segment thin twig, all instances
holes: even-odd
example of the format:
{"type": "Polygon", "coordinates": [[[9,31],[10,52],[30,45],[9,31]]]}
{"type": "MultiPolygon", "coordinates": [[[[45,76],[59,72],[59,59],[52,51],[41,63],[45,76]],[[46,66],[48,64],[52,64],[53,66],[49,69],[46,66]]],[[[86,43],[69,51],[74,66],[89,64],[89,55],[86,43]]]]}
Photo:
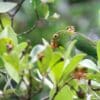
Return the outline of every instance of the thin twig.
{"type": "Polygon", "coordinates": [[[21,1],[22,2],[18,3],[16,11],[12,14],[13,18],[15,16],[22,6],[22,5],[25,0],[21,0],[21,1]]]}
{"type": "Polygon", "coordinates": [[[0,24],[2,29],[4,29],[4,28],[1,18],[0,19],[0,24]]]}
{"type": "Polygon", "coordinates": [[[34,9],[37,20],[41,19],[40,18],[39,14],[38,13],[37,8],[34,9]]]}
{"type": "Polygon", "coordinates": [[[35,29],[36,29],[36,24],[34,25],[29,29],[26,31],[22,33],[18,34],[18,36],[24,35],[30,33],[35,29]]]}
{"type": "Polygon", "coordinates": [[[17,87],[21,87],[20,86],[22,82],[24,83],[27,88],[28,86],[29,85],[25,82],[24,77],[24,70],[21,75],[21,78],[19,84],[18,83],[17,87]]]}
{"type": "Polygon", "coordinates": [[[31,70],[29,68],[29,81],[28,94],[28,99],[26,100],[31,100],[32,94],[32,81],[31,70]]]}
{"type": "Polygon", "coordinates": [[[8,79],[4,87],[3,91],[6,91],[11,82],[11,79],[8,79]]]}
{"type": "Polygon", "coordinates": [[[15,18],[11,16],[11,25],[13,28],[14,19],[15,18]]]}
{"type": "Polygon", "coordinates": [[[11,26],[13,27],[14,18],[15,16],[22,6],[22,5],[25,0],[21,0],[20,4],[19,2],[16,9],[14,13],[12,14],[9,13],[9,15],[11,18],[11,26]]]}
{"type": "Polygon", "coordinates": [[[58,85],[57,87],[56,85],[56,90],[51,100],[54,100],[59,91],[58,85]]]}

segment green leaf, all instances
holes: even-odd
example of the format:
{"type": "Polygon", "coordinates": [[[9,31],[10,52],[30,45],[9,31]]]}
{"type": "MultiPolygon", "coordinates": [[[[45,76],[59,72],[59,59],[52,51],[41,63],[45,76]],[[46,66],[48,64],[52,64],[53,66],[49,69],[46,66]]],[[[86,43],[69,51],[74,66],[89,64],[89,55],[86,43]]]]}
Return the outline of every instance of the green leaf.
{"type": "Polygon", "coordinates": [[[41,61],[38,62],[39,66],[39,70],[43,73],[47,72],[47,70],[49,66],[50,60],[52,57],[52,51],[51,47],[48,46],[42,53],[43,57],[41,61]]]}
{"type": "Polygon", "coordinates": [[[32,0],[32,2],[31,2],[33,7],[35,7],[33,8],[37,10],[35,11],[37,11],[39,16],[42,18],[43,18],[47,19],[49,15],[49,9],[47,4],[45,3],[43,3],[39,0],[32,0]]]}
{"type": "Polygon", "coordinates": [[[48,69],[50,61],[52,60],[50,60],[52,57],[52,52],[53,52],[51,48],[52,47],[47,47],[44,51],[44,53],[43,51],[44,56],[42,60],[42,66],[43,64],[42,70],[43,68],[45,72],[47,69],[48,69]]]}
{"type": "MultiPolygon", "coordinates": [[[[72,80],[67,83],[70,84],[71,87],[74,87],[75,90],[78,90],[79,86],[80,83],[78,83],[80,82],[75,79],[72,80]]],[[[71,78],[72,77],[69,77],[69,81],[71,78]]]]}
{"type": "Polygon", "coordinates": [[[98,41],[97,44],[97,51],[98,63],[100,66],[100,41],[98,41]]]}
{"type": "Polygon", "coordinates": [[[68,48],[65,54],[65,59],[68,59],[70,56],[72,52],[72,50],[74,46],[77,41],[75,40],[73,41],[72,41],[68,47],[68,48]]]}
{"type": "Polygon", "coordinates": [[[37,45],[34,47],[33,48],[31,51],[30,56],[32,59],[32,61],[33,63],[37,61],[38,57],[37,59],[37,54],[38,54],[44,51],[46,47],[42,45],[37,45]]]}
{"type": "Polygon", "coordinates": [[[4,64],[4,63],[1,57],[0,58],[0,68],[3,68],[4,64]]]}
{"type": "Polygon", "coordinates": [[[9,26],[5,27],[5,28],[0,35],[0,39],[5,38],[10,38],[13,42],[14,45],[17,45],[18,44],[17,35],[14,31],[10,26],[9,26]]]}
{"type": "Polygon", "coordinates": [[[19,73],[18,72],[12,64],[11,66],[11,64],[4,60],[5,67],[7,71],[10,76],[15,82],[19,83],[20,79],[19,73]]]}
{"type": "Polygon", "coordinates": [[[63,87],[61,90],[61,92],[60,90],[54,100],[73,100],[73,94],[69,87],[67,86],[63,87]]]}
{"type": "Polygon", "coordinates": [[[54,64],[58,63],[56,62],[58,61],[61,59],[62,55],[59,53],[61,52],[53,52],[52,57],[50,60],[49,68],[50,67],[51,69],[54,65],[54,64]]]}
{"type": "Polygon", "coordinates": [[[2,14],[0,17],[3,25],[4,27],[12,25],[11,24],[11,20],[10,16],[6,14],[2,14]]]}
{"type": "Polygon", "coordinates": [[[12,79],[18,83],[20,79],[19,70],[19,60],[18,55],[14,54],[16,53],[11,53],[9,54],[4,54],[2,58],[3,58],[4,64],[5,67],[8,73],[12,79]]]}
{"type": "MultiPolygon", "coordinates": [[[[7,44],[10,43],[13,45],[12,42],[13,41],[9,38],[0,38],[0,55],[1,55],[6,52],[7,52],[7,44]]],[[[1,36],[1,35],[0,34],[0,36],[1,36]]]]}
{"type": "Polygon", "coordinates": [[[5,13],[11,10],[17,6],[17,4],[16,3],[8,2],[0,2],[0,13],[5,13]]]}
{"type": "Polygon", "coordinates": [[[23,42],[19,44],[13,49],[13,53],[14,52],[18,55],[20,55],[21,52],[22,54],[22,52],[27,46],[28,45],[27,42],[23,42]]]}
{"type": "Polygon", "coordinates": [[[49,75],[51,79],[54,83],[58,83],[63,73],[64,66],[64,62],[60,62],[58,63],[52,67],[51,71],[49,75]]]}
{"type": "Polygon", "coordinates": [[[55,88],[51,89],[51,90],[49,94],[49,96],[50,100],[52,100],[52,98],[56,91],[56,88],[55,88]]]}
{"type": "Polygon", "coordinates": [[[95,86],[99,88],[100,86],[100,82],[94,81],[92,81],[92,86],[95,86]]]}
{"type": "Polygon", "coordinates": [[[44,17],[46,20],[48,18],[49,14],[49,9],[47,4],[45,4],[41,3],[38,7],[37,9],[39,13],[39,16],[44,17]]]}
{"type": "Polygon", "coordinates": [[[100,72],[95,74],[91,73],[87,73],[87,78],[98,82],[100,83],[100,72]]]}
{"type": "Polygon", "coordinates": [[[39,6],[41,2],[40,0],[31,0],[32,6],[35,8],[33,9],[37,9],[38,5],[39,6]]]}
{"type": "Polygon", "coordinates": [[[11,64],[14,68],[15,69],[18,71],[19,71],[19,60],[18,55],[14,54],[16,53],[12,53],[10,54],[4,54],[3,56],[3,60],[11,64]]]}
{"type": "Polygon", "coordinates": [[[18,69],[21,71],[22,71],[27,68],[29,67],[29,55],[28,54],[26,55],[20,60],[20,64],[18,65],[22,66],[18,69]]]}
{"type": "Polygon", "coordinates": [[[99,72],[99,70],[95,63],[92,61],[88,59],[84,59],[84,60],[80,62],[80,66],[81,65],[80,67],[83,67],[93,70],[99,72]]]}
{"type": "Polygon", "coordinates": [[[70,63],[65,67],[65,68],[63,76],[65,79],[73,70],[74,72],[74,70],[82,59],[85,57],[85,54],[79,54],[75,56],[71,59],[70,63]]]}

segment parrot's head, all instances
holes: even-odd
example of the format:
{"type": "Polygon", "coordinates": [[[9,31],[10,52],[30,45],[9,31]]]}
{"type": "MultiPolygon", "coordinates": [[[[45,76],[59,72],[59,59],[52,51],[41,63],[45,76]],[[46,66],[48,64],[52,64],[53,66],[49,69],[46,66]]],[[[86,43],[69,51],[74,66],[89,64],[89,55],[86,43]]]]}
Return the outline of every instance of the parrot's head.
{"type": "Polygon", "coordinates": [[[71,39],[71,38],[73,34],[74,36],[75,30],[74,26],[69,26],[66,28],[65,29],[53,34],[51,41],[52,47],[54,48],[58,48],[56,47],[60,46],[66,47],[66,45],[71,39]]]}

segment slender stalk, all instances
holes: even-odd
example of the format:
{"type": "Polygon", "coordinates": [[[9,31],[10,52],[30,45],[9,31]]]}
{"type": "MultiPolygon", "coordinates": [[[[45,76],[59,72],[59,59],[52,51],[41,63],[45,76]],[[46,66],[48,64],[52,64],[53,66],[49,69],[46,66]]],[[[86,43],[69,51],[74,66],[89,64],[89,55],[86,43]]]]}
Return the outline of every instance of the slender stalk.
{"type": "Polygon", "coordinates": [[[11,18],[11,26],[13,27],[14,22],[14,18],[15,16],[18,12],[22,6],[22,4],[23,4],[25,0],[21,0],[20,4],[19,2],[16,9],[14,13],[12,14],[8,13],[11,18]]]}
{"type": "Polygon", "coordinates": [[[0,18],[0,24],[2,29],[4,29],[3,22],[2,24],[1,15],[0,18]]]}
{"type": "Polygon", "coordinates": [[[19,36],[24,35],[30,33],[34,30],[36,29],[36,25],[33,25],[31,28],[24,32],[20,34],[17,35],[19,36]]]}

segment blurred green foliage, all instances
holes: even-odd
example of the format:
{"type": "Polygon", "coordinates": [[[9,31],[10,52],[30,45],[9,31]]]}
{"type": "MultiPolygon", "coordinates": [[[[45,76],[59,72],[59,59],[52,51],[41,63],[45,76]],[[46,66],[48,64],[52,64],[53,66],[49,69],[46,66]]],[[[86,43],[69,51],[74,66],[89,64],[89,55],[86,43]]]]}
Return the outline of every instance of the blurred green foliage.
{"type": "Polygon", "coordinates": [[[82,99],[86,100],[89,98],[99,100],[100,96],[100,92],[95,89],[100,89],[100,80],[99,82],[100,76],[100,43],[99,39],[100,33],[99,35],[100,28],[99,30],[100,24],[100,11],[99,0],[40,0],[25,0],[22,5],[20,5],[21,1],[19,0],[1,0],[4,1],[13,1],[8,3],[6,8],[5,2],[3,2],[1,7],[0,14],[0,100],[25,100],[23,99],[30,100],[42,100],[46,96],[51,100],[66,100],[66,98],[69,100],[74,100],[72,99],[78,100],[82,99]],[[75,26],[75,34],[76,32],[75,38],[69,34],[68,33],[66,27],[70,25],[75,26]],[[94,40],[98,40],[96,43],[88,40],[88,39],[80,34],[84,34],[94,40]],[[55,40],[54,33],[60,37],[55,40]],[[53,41],[56,46],[51,45],[53,41]],[[75,46],[80,50],[80,51],[76,50],[75,46]],[[56,45],[57,42],[60,45],[56,45]],[[15,2],[13,6],[13,2],[15,2]],[[85,53],[80,52],[83,51],[85,53]],[[88,56],[91,55],[92,57],[88,56]]]}
{"type": "Polygon", "coordinates": [[[73,25],[76,27],[77,31],[79,31],[83,33],[88,35],[89,36],[94,39],[98,39],[99,31],[99,18],[100,20],[99,15],[100,17],[99,12],[100,7],[99,5],[99,1],[93,0],[90,1],[78,0],[79,1],[75,0],[55,0],[56,1],[50,0],[52,1],[46,0],[35,0],[26,0],[23,5],[20,11],[16,16],[15,21],[15,29],[18,34],[22,33],[27,30],[33,25],[37,23],[37,25],[36,29],[29,33],[30,35],[27,34],[22,36],[23,37],[22,40],[27,37],[31,40],[33,45],[37,43],[41,42],[41,37],[47,38],[49,41],[51,37],[53,33],[54,33],[58,30],[63,29],[69,25],[73,25]],[[68,3],[71,2],[72,4],[68,3]],[[93,37],[91,36],[92,34],[93,36],[93,37]],[[79,2],[82,1],[84,2],[79,2]]]}

